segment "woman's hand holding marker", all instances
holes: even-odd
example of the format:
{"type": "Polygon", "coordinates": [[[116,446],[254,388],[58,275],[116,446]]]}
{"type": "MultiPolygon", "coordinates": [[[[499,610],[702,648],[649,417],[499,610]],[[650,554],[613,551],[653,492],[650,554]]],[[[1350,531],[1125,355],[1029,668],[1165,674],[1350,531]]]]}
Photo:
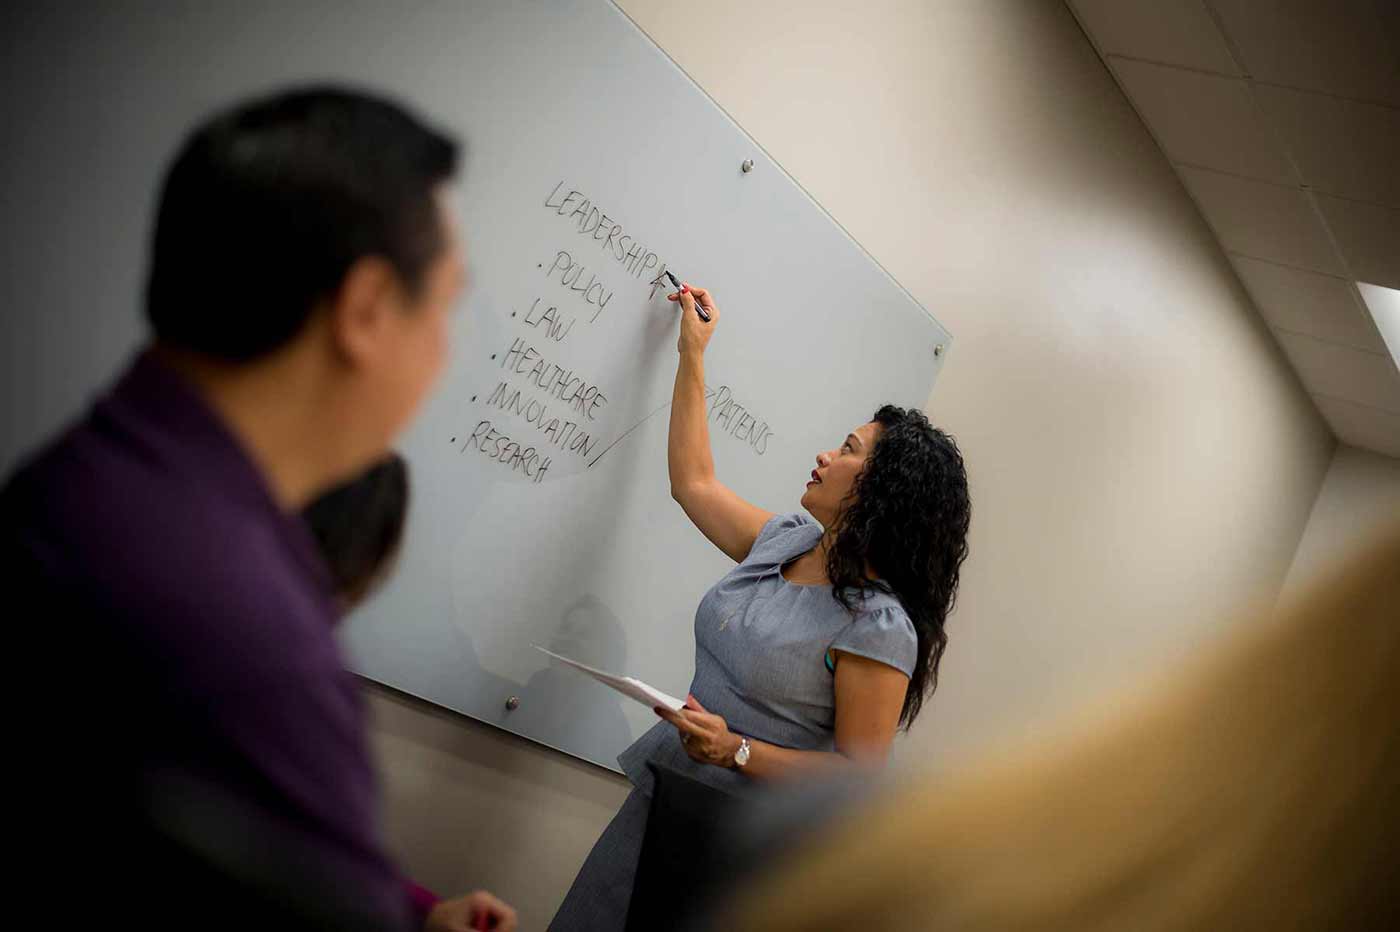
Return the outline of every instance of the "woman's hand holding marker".
{"type": "Polygon", "coordinates": [[[718,322],[719,309],[706,289],[683,284],[680,290],[667,296],[668,300],[679,303],[682,309],[681,326],[678,349],[683,355],[690,352],[702,355],[718,322]],[[702,319],[701,310],[708,316],[702,319]]]}
{"type": "MultiPolygon", "coordinates": [[[[689,285],[683,285],[671,271],[667,270],[663,274],[679,292],[685,292],[689,290],[689,285]]],[[[712,318],[703,305],[696,305],[696,312],[702,321],[709,323],[712,318]]]]}

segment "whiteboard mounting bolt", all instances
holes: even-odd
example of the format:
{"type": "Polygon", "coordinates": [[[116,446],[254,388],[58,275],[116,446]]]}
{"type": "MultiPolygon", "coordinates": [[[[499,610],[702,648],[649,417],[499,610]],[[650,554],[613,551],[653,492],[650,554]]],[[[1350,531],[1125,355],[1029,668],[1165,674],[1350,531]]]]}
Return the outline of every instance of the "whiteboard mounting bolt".
{"type": "Polygon", "coordinates": [[[745,159],[741,164],[741,171],[744,173],[750,173],[754,168],[754,163],[752,159],[745,159]]]}
{"type": "Polygon", "coordinates": [[[934,348],[934,356],[939,357],[944,353],[944,344],[937,344],[934,348]]]}
{"type": "Polygon", "coordinates": [[[510,711],[516,710],[520,706],[520,701],[518,697],[512,696],[508,698],[505,704],[506,709],[510,711]]]}

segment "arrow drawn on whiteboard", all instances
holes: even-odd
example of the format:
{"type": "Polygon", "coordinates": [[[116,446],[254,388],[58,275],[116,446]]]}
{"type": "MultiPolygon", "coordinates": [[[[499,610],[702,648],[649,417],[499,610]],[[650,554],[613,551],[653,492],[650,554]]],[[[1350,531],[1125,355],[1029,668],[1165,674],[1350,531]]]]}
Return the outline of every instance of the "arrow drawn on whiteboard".
{"type": "MultiPolygon", "coordinates": [[[[590,468],[600,460],[614,447],[633,431],[671,405],[669,401],[654,410],[645,417],[633,425],[599,453],[593,460],[589,462],[587,468],[590,468]]],[[[651,289],[649,299],[653,298],[659,288],[665,284],[664,280],[667,270],[666,262],[662,262],[661,267],[654,279],[649,282],[651,289]]],[[[705,386],[705,399],[707,400],[713,396],[714,390],[705,386]]]]}
{"type": "MultiPolygon", "coordinates": [[[[671,406],[672,402],[668,401],[652,411],[645,417],[630,427],[605,448],[589,463],[587,468],[591,468],[628,435],[651,419],[657,414],[671,406]]],[[[710,399],[714,394],[715,390],[705,386],[705,400],[710,399]]]]}
{"type": "Polygon", "coordinates": [[[627,436],[636,429],[641,426],[663,410],[671,406],[671,402],[668,401],[629,428],[595,457],[588,465],[590,469],[594,465],[609,451],[627,436]]]}

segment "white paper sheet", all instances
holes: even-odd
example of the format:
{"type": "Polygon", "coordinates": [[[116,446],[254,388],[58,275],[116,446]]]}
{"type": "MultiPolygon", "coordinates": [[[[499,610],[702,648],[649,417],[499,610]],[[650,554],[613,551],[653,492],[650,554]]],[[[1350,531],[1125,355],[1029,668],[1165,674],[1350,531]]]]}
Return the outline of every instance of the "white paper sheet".
{"type": "Polygon", "coordinates": [[[536,649],[580,671],[649,708],[664,707],[676,712],[684,706],[684,702],[669,695],[635,678],[618,675],[599,670],[535,645],[536,649]]]}

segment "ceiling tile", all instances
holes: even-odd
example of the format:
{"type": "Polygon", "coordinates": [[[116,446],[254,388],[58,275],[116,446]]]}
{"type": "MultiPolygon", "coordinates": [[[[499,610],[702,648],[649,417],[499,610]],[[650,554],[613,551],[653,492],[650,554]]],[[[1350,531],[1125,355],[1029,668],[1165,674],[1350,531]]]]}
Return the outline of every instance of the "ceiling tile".
{"type": "Polygon", "coordinates": [[[1400,207],[1400,109],[1362,103],[1321,94],[1297,91],[1268,85],[1256,85],[1255,93],[1273,128],[1298,165],[1305,182],[1318,191],[1400,207]]]}
{"type": "Polygon", "coordinates": [[[1392,413],[1338,399],[1314,395],[1314,399],[1320,411],[1341,441],[1353,446],[1400,458],[1400,414],[1392,413]]]}
{"type": "Polygon", "coordinates": [[[1389,355],[1376,354],[1275,330],[1276,337],[1310,392],[1400,413],[1400,373],[1389,355]]]}
{"type": "Polygon", "coordinates": [[[1230,40],[1240,55],[1242,65],[1256,80],[1400,106],[1400,2],[1384,0],[1209,0],[1230,40]]]}
{"type": "Polygon", "coordinates": [[[1129,96],[1171,159],[1285,184],[1296,184],[1298,180],[1278,140],[1243,80],[1114,57],[1109,61],[1129,96]]]}
{"type": "Polygon", "coordinates": [[[1337,241],[1338,246],[1356,279],[1400,289],[1400,209],[1318,195],[1316,199],[1337,241]]]}
{"type": "Polygon", "coordinates": [[[1351,283],[1342,279],[1286,267],[1238,255],[1231,255],[1231,259],[1262,315],[1273,326],[1377,353],[1386,353],[1386,347],[1370,316],[1357,299],[1351,283]]]}
{"type": "Polygon", "coordinates": [[[1234,75],[1239,73],[1218,29],[1201,0],[1071,0],[1071,5],[1082,23],[1102,51],[1234,75]]]}
{"type": "Polygon", "coordinates": [[[1296,189],[1179,165],[1178,171],[1227,250],[1286,264],[1337,275],[1344,273],[1323,227],[1303,192],[1296,189]]]}

